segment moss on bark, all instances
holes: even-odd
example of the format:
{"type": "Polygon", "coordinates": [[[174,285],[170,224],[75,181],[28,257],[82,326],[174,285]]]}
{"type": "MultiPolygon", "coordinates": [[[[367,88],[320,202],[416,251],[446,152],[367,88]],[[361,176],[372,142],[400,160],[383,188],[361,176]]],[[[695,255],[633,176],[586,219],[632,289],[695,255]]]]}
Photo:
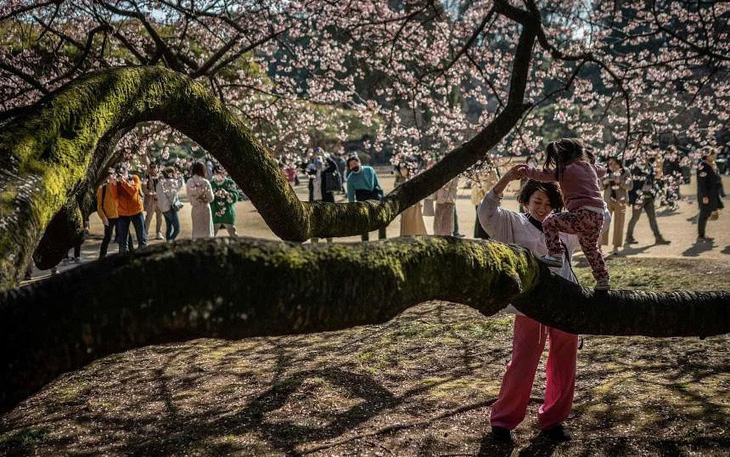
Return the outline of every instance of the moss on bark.
{"type": "MultiPolygon", "coordinates": [[[[106,143],[114,144],[119,135],[138,123],[148,121],[161,121],[186,134],[214,155],[242,188],[272,230],[284,240],[303,241],[312,237],[331,237],[357,235],[387,225],[402,211],[428,195],[481,158],[515,125],[523,110],[523,106],[509,106],[473,140],[457,148],[431,170],[399,187],[382,201],[347,204],[307,203],[299,201],[274,159],[244,124],[229,111],[206,88],[183,75],[161,67],[133,67],[101,71],[74,82],[21,117],[6,124],[0,134],[0,219],[0,291],[18,283],[35,247],[52,218],[71,200],[85,198],[113,159],[110,147],[101,147],[106,143]]],[[[53,248],[44,257],[50,260],[60,250],[53,248]]],[[[71,239],[67,234],[60,234],[57,239],[71,239]]]]}
{"type": "Polygon", "coordinates": [[[255,240],[220,239],[159,245],[124,256],[114,255],[36,284],[4,293],[0,298],[0,409],[7,409],[60,374],[108,354],[146,345],[204,337],[231,338],[326,331],[387,321],[409,307],[433,298],[462,303],[490,316],[511,302],[526,314],[556,328],[582,333],[669,336],[708,335],[727,332],[730,296],[727,292],[659,294],[620,291],[596,295],[553,275],[524,248],[492,242],[433,237],[413,237],[372,244],[301,245],[255,240]]]}

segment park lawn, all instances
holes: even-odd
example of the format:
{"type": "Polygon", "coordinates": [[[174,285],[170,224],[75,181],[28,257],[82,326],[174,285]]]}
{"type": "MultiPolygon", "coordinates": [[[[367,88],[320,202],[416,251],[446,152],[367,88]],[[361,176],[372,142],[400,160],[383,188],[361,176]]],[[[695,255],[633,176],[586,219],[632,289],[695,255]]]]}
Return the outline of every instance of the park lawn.
{"type": "MultiPolygon", "coordinates": [[[[514,448],[490,441],[488,420],[489,406],[495,400],[511,347],[511,315],[485,318],[466,306],[434,301],[413,308],[386,324],[318,334],[228,341],[207,339],[144,348],[104,358],[75,373],[66,374],[0,420],[0,455],[16,456],[97,455],[119,456],[376,455],[557,455],[562,456],[673,455],[726,456],[730,447],[730,369],[729,337],[652,339],[586,336],[579,354],[575,408],[567,423],[574,441],[557,444],[539,436],[535,415],[543,397],[544,369],[539,368],[527,418],[516,431],[514,448]]],[[[692,289],[705,290],[730,289],[730,261],[688,259],[612,258],[607,261],[616,287],[656,290],[692,289]]],[[[592,285],[588,268],[579,265],[575,270],[585,285],[592,285]]]]}

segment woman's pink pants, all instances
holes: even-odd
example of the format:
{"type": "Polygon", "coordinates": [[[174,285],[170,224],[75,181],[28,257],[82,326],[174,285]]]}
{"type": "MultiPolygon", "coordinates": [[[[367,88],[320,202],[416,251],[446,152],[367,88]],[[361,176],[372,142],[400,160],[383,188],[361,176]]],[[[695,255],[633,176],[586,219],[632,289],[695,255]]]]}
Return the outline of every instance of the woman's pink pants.
{"type": "Polygon", "coordinates": [[[545,326],[530,318],[518,315],[515,319],[512,356],[504,376],[498,400],[494,404],[491,411],[490,422],[492,426],[497,426],[512,430],[524,419],[531,393],[537,367],[548,336],[550,340],[546,371],[546,387],[544,404],[539,407],[538,418],[541,428],[545,430],[558,425],[567,418],[571,410],[574,393],[578,336],[545,326]]]}

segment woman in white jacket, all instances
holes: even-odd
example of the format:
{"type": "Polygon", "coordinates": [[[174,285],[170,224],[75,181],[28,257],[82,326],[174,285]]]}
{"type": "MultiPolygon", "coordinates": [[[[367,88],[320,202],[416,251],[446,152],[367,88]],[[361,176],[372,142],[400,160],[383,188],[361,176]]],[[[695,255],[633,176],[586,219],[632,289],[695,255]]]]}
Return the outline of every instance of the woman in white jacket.
{"type": "MultiPolygon", "coordinates": [[[[511,360],[508,364],[498,399],[492,407],[490,422],[494,438],[501,441],[511,441],[510,432],[524,419],[531,393],[535,374],[546,340],[550,339],[549,351],[546,368],[546,385],[545,400],[539,409],[538,417],[541,428],[547,436],[556,439],[570,439],[561,425],[571,411],[574,392],[578,336],[545,326],[519,313],[510,305],[505,311],[517,314],[514,324],[513,349],[511,360]]],[[[477,211],[479,222],[494,240],[524,246],[536,256],[544,255],[548,252],[540,225],[547,215],[562,207],[562,199],[557,184],[528,180],[522,189],[518,200],[527,209],[527,213],[517,213],[500,208],[502,194],[508,183],[522,178],[517,166],[505,174],[484,197],[477,211]]],[[[567,258],[561,269],[553,268],[554,272],[572,282],[578,282],[571,268],[572,253],[580,247],[576,236],[560,233],[560,240],[564,244],[567,258]]]]}
{"type": "Polygon", "coordinates": [[[213,228],[212,213],[210,205],[214,198],[213,192],[210,182],[205,178],[206,170],[205,165],[200,162],[195,162],[192,166],[192,177],[187,181],[186,186],[187,195],[192,207],[191,213],[192,219],[192,239],[214,237],[213,228]]]}
{"type": "Polygon", "coordinates": [[[155,190],[157,198],[157,204],[164,217],[166,224],[165,240],[169,242],[174,241],[179,234],[180,230],[179,214],[178,213],[183,204],[179,201],[178,193],[183,185],[183,180],[175,168],[171,167],[167,167],[162,172],[162,178],[158,182],[155,190]]]}

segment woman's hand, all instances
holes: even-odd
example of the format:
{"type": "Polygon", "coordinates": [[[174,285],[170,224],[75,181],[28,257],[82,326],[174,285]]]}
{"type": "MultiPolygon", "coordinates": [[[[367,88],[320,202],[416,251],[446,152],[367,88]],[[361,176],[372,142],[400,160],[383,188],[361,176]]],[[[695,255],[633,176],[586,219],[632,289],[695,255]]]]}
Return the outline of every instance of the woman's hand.
{"type": "Polygon", "coordinates": [[[522,164],[511,167],[494,186],[493,189],[496,195],[501,195],[509,183],[509,182],[521,179],[525,176],[526,165],[522,164]]]}

